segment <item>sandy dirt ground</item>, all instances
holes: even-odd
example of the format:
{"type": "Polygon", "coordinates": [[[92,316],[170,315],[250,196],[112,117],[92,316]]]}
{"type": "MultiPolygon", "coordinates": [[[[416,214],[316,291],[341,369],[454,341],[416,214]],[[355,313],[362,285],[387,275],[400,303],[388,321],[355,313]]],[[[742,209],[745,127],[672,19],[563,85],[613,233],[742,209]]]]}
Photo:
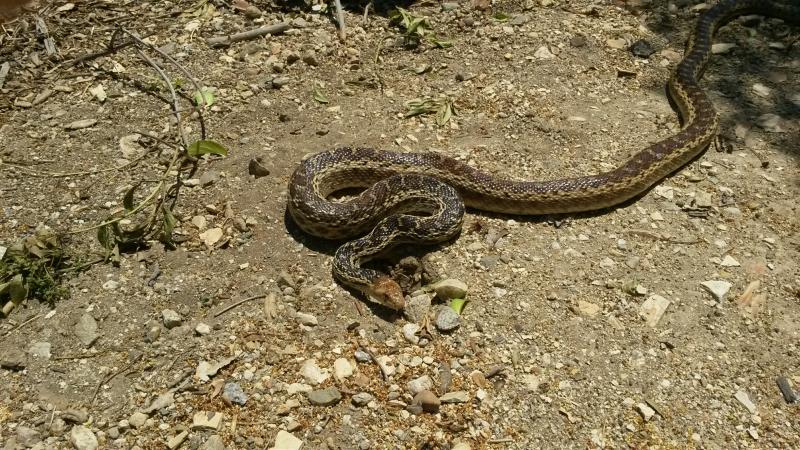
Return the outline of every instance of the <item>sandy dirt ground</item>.
{"type": "Polygon", "coordinates": [[[720,31],[703,83],[721,114],[724,141],[638,199],[613,210],[563,217],[506,217],[469,210],[461,237],[439,248],[413,250],[377,267],[393,268],[409,289],[410,312],[403,316],[365,302],[333,281],[330,266],[335,245],[303,234],[285,216],[288,177],[304,155],[343,145],[445,153],[502,177],[537,180],[602,172],[680,127],[663,89],[698,15],[709,5],[685,1],[530,0],[525,2],[427,2],[405,5],[413,16],[429,18],[420,44],[411,46],[388,16],[394,4],[346,4],[347,35],[342,42],[328,4],[222,1],[56,2],[0,28],[0,250],[45,229],[53,230],[76,262],[92,261],[105,254],[93,231],[81,232],[119,213],[129,200],[142,203],[168,172],[185,180],[174,204],[173,247],[153,239],[120,255],[118,263],[99,262],[62,279],[68,295],[51,305],[32,297],[0,320],[0,439],[3,448],[371,449],[690,448],[790,448],[799,446],[800,406],[789,401],[800,383],[800,61],[799,29],[772,18],[742,17],[720,31]],[[187,140],[200,139],[202,125],[192,112],[190,75],[214,94],[214,103],[202,113],[205,134],[229,150],[226,157],[205,156],[193,167],[171,168],[177,136],[169,89],[145,57],[163,69],[178,93],[187,140]],[[217,48],[206,39],[286,22],[285,31],[217,48]],[[466,288],[466,306],[457,317],[430,285],[439,280],[466,288]],[[148,46],[131,46],[75,61],[106,49],[119,28],[139,34],[148,46]],[[434,113],[407,117],[409,101],[437,101],[434,113]],[[436,113],[451,104],[448,120],[436,113]]]}

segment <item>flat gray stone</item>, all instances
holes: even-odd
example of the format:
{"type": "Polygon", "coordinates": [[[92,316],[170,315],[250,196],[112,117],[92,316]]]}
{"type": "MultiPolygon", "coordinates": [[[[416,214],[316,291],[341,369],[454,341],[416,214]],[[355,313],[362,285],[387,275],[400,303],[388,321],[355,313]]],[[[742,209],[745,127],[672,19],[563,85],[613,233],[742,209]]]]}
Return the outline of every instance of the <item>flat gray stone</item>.
{"type": "Polygon", "coordinates": [[[98,448],[98,441],[94,433],[89,429],[82,425],[75,425],[70,432],[70,441],[76,450],[94,450],[98,448]]]}
{"type": "Polygon", "coordinates": [[[352,404],[359,407],[364,406],[374,399],[372,395],[366,392],[361,392],[352,396],[351,400],[352,404]]]}
{"type": "Polygon", "coordinates": [[[438,297],[445,300],[448,300],[456,298],[464,298],[468,290],[466,283],[456,279],[446,279],[436,283],[432,286],[438,297]]]}
{"type": "Polygon", "coordinates": [[[721,302],[732,286],[732,283],[722,280],[711,280],[709,281],[705,281],[700,283],[714,298],[716,301],[721,302]]]}
{"type": "Polygon", "coordinates": [[[182,325],[182,319],[180,315],[176,311],[169,309],[163,309],[162,312],[162,317],[163,325],[168,329],[170,329],[182,325]]]}
{"type": "Polygon", "coordinates": [[[449,307],[441,307],[438,312],[435,319],[435,327],[441,331],[452,331],[460,326],[460,318],[459,314],[449,307]]]}
{"type": "Polygon", "coordinates": [[[147,420],[149,416],[142,412],[137,411],[128,418],[128,422],[132,428],[140,428],[144,425],[147,420]]]}
{"type": "Polygon", "coordinates": [[[312,391],[307,394],[310,403],[317,406],[331,406],[337,404],[341,400],[342,396],[339,390],[334,387],[312,391]]]}
{"type": "Polygon", "coordinates": [[[199,450],[227,450],[222,439],[219,435],[214,434],[209,436],[207,440],[199,447],[199,450]]]}
{"type": "Polygon", "coordinates": [[[234,382],[230,382],[225,384],[222,395],[224,399],[232,403],[239,405],[243,405],[248,401],[248,397],[239,384],[234,382]]]}
{"type": "Polygon", "coordinates": [[[441,396],[439,399],[442,403],[467,403],[470,399],[470,394],[465,391],[452,391],[454,392],[449,392],[441,396]]]}
{"type": "Polygon", "coordinates": [[[97,322],[95,320],[90,314],[83,314],[80,318],[75,326],[75,334],[84,346],[88,348],[98,339],[99,335],[97,332],[98,328],[97,322]]]}
{"type": "Polygon", "coordinates": [[[274,446],[269,449],[271,450],[299,450],[303,445],[303,441],[290,433],[284,430],[280,430],[277,435],[275,439],[274,446]]]}
{"type": "Polygon", "coordinates": [[[29,352],[32,356],[40,358],[49,359],[51,356],[50,350],[52,345],[48,342],[35,342],[29,347],[29,352]]]}
{"type": "Polygon", "coordinates": [[[223,413],[201,411],[196,413],[193,416],[192,430],[217,430],[220,428],[223,417],[223,413]]]}
{"type": "Polygon", "coordinates": [[[41,433],[35,429],[21,425],[16,428],[16,435],[17,443],[27,448],[33,447],[35,445],[39,443],[42,439],[41,433]]]}
{"type": "Polygon", "coordinates": [[[414,395],[415,395],[422,391],[426,390],[430,390],[433,386],[433,382],[429,375],[424,375],[412,380],[407,383],[407,389],[414,395]]]}

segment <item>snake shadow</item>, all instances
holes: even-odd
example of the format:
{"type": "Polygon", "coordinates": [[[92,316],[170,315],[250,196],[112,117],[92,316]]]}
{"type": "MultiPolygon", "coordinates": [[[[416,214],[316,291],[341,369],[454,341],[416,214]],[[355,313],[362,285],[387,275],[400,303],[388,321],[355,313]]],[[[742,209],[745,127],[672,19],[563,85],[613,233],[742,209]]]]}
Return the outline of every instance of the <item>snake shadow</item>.
{"type": "MultiPolygon", "coordinates": [[[[736,19],[717,32],[714,42],[728,42],[736,45],[728,55],[712,55],[700,84],[706,89],[725,99],[729,106],[721,115],[720,134],[734,141],[732,129],[738,124],[755,124],[758,118],[767,113],[777,114],[786,121],[789,131],[781,133],[759,132],[772,143],[774,148],[794,158],[800,158],[800,148],[796,144],[800,139],[800,132],[789,124],[800,119],[800,105],[791,99],[800,86],[797,68],[789,62],[797,58],[799,46],[796,35],[800,34],[800,17],[765,18],[761,16],[751,16],[745,19],[736,19]],[[759,97],[752,88],[754,82],[769,86],[771,94],[767,99],[759,97]],[[782,72],[787,78],[782,81],[775,81],[775,72],[782,72]],[[768,42],[785,43],[785,48],[767,46],[768,42]]],[[[668,47],[682,49],[697,20],[697,16],[682,6],[677,13],[669,11],[670,0],[653,0],[644,7],[626,6],[631,14],[642,17],[646,27],[669,42],[668,47]]],[[[656,53],[664,48],[655,46],[656,53]]],[[[742,142],[735,143],[739,146],[744,147],[742,142]]],[[[651,89],[659,89],[654,84],[651,89]]]]}

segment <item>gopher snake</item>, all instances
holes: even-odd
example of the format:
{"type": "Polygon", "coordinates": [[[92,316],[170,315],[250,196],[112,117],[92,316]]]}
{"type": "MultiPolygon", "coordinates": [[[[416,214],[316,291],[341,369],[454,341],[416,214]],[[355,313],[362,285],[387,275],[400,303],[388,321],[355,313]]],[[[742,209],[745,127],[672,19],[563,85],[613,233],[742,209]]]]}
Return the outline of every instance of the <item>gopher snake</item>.
{"type": "Polygon", "coordinates": [[[717,29],[734,18],[744,14],[758,13],[796,22],[800,21],[800,6],[759,0],[723,0],[703,13],[687,43],[685,55],[669,80],[668,90],[677,107],[683,127],[678,133],[646,147],[620,166],[606,173],[546,181],[512,181],[495,177],[452,158],[435,153],[398,153],[367,148],[339,148],[314,155],[303,161],[290,178],[288,210],[295,221],[304,231],[323,238],[342,239],[369,233],[365,236],[346,243],[337,250],[333,264],[333,275],[342,283],[366,293],[372,300],[398,311],[404,308],[403,294],[396,282],[379,272],[361,267],[362,263],[401,243],[436,243],[448,240],[460,232],[465,205],[484,211],[522,215],[565,213],[602,209],[619,204],[640,194],[699,155],[716,136],[720,121],[711,101],[697,83],[709,58],[713,36],[717,29]],[[346,201],[334,201],[327,199],[331,194],[349,188],[368,188],[359,195],[346,201]]]}

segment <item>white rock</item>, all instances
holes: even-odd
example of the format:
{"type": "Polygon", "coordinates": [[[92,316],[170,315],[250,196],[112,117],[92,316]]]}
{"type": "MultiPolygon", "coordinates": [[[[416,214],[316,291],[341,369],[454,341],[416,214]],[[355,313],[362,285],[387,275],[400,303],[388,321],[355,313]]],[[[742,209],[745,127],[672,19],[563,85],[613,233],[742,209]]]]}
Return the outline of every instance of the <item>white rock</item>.
{"type": "Polygon", "coordinates": [[[138,411],[132,414],[128,419],[129,425],[133,427],[138,429],[145,425],[145,423],[148,419],[148,415],[142,412],[138,411]]]}
{"type": "Polygon", "coordinates": [[[422,391],[432,389],[433,385],[432,379],[428,375],[424,375],[420,377],[412,380],[407,383],[407,387],[410,392],[414,395],[422,391]]]}
{"type": "Polygon", "coordinates": [[[301,369],[301,374],[308,383],[312,385],[318,385],[322,383],[330,377],[330,373],[327,371],[320,368],[314,359],[309,359],[303,362],[301,369]]]}
{"type": "Polygon", "coordinates": [[[784,120],[781,116],[771,113],[765,113],[758,117],[756,121],[759,127],[764,129],[769,132],[781,133],[785,131],[785,125],[784,120]]]}
{"type": "Polygon", "coordinates": [[[169,309],[165,309],[161,311],[163,324],[167,329],[171,329],[178,326],[182,325],[182,319],[179,313],[173,310],[169,309]]]}
{"type": "Polygon", "coordinates": [[[102,103],[107,99],[107,95],[104,88],[102,84],[100,84],[89,88],[89,92],[100,102],[102,103]]]}
{"type": "Polygon", "coordinates": [[[644,403],[639,403],[636,407],[638,411],[644,420],[646,422],[650,421],[654,416],[656,412],[648,405],[644,403]]]}
{"type": "Polygon", "coordinates": [[[758,95],[762,97],[767,97],[769,96],[771,92],[770,88],[760,83],[755,83],[753,86],[753,91],[758,95]]]}
{"type": "Polygon", "coordinates": [[[180,447],[185,441],[189,434],[188,430],[184,430],[167,441],[167,446],[170,450],[174,450],[180,447]]]}
{"type": "Polygon", "coordinates": [[[354,372],[354,368],[348,359],[344,358],[337,358],[334,363],[334,375],[335,379],[341,381],[348,377],[352,376],[354,372]]]}
{"type": "Polygon", "coordinates": [[[420,330],[420,326],[414,323],[406,323],[402,328],[402,333],[405,339],[409,342],[416,345],[419,341],[419,337],[415,334],[420,330]]]}
{"type": "Polygon", "coordinates": [[[471,397],[469,393],[465,391],[454,391],[443,394],[439,399],[443,404],[454,403],[464,403],[469,401],[471,397]]]}
{"type": "Polygon", "coordinates": [[[284,430],[280,430],[277,435],[273,447],[269,450],[297,450],[301,449],[303,445],[303,441],[296,437],[290,433],[284,430]]]}
{"type": "Polygon", "coordinates": [[[201,215],[197,215],[192,217],[191,222],[198,230],[202,232],[206,230],[207,226],[207,221],[205,217],[201,215]]]}
{"type": "Polygon", "coordinates": [[[145,149],[138,142],[141,136],[140,134],[133,134],[124,136],[119,139],[119,147],[123,157],[127,159],[133,159],[139,156],[145,152],[145,149]]]}
{"type": "Polygon", "coordinates": [[[310,385],[302,383],[293,383],[286,386],[286,390],[289,395],[293,395],[297,393],[307,393],[312,391],[313,387],[310,385]]]}
{"type": "Polygon", "coordinates": [[[605,268],[608,269],[613,268],[616,264],[611,258],[607,257],[604,258],[604,259],[600,261],[599,265],[601,268],[605,268]]]}
{"type": "Polygon", "coordinates": [[[391,356],[387,355],[377,356],[377,363],[382,366],[387,376],[392,376],[397,370],[393,363],[394,362],[391,356]]]}
{"type": "Polygon", "coordinates": [[[625,39],[619,38],[615,38],[617,39],[607,39],[607,45],[612,48],[617,49],[622,49],[626,47],[627,47],[627,42],[625,39]]]}
{"type": "Polygon", "coordinates": [[[657,294],[653,294],[641,304],[639,313],[645,320],[648,326],[652,327],[656,327],[661,318],[670,304],[669,300],[657,294]]]}
{"type": "Polygon", "coordinates": [[[195,332],[199,335],[206,335],[210,333],[211,329],[209,325],[204,323],[198,323],[195,328],[195,332]]]}
{"type": "Polygon", "coordinates": [[[736,259],[729,255],[726,255],[722,260],[720,263],[720,266],[727,267],[738,267],[741,265],[740,264],[736,259]]]}
{"type": "Polygon", "coordinates": [[[75,425],[70,432],[70,441],[77,450],[93,450],[98,448],[98,440],[91,430],[82,425],[75,425]]]}
{"type": "Polygon", "coordinates": [[[747,409],[750,414],[755,414],[757,411],[756,405],[752,401],[747,393],[742,390],[738,390],[733,396],[747,409]]]}
{"type": "Polygon", "coordinates": [[[579,312],[583,315],[590,317],[594,317],[600,312],[601,308],[599,305],[590,302],[579,300],[577,308],[579,312]]]}
{"type": "Polygon", "coordinates": [[[712,49],[711,49],[713,54],[724,54],[729,53],[732,49],[736,47],[736,44],[730,43],[716,43],[712,45],[712,49]]]}
{"type": "Polygon", "coordinates": [[[48,359],[51,357],[51,344],[48,342],[34,342],[29,348],[28,352],[33,356],[36,357],[48,359]]]}
{"type": "Polygon", "coordinates": [[[722,280],[710,280],[699,283],[719,302],[721,302],[732,286],[732,283],[722,280]]]}
{"type": "Polygon", "coordinates": [[[533,56],[539,59],[550,59],[555,58],[555,56],[546,45],[542,45],[544,46],[540,46],[535,52],[533,56]]]}
{"type": "Polygon", "coordinates": [[[207,230],[199,234],[200,239],[208,246],[210,247],[217,243],[223,236],[223,232],[222,228],[216,227],[207,230]]]}
{"type": "Polygon", "coordinates": [[[222,420],[224,414],[217,412],[198,411],[200,412],[195,413],[193,417],[192,430],[219,430],[222,420]]]}
{"type": "Polygon", "coordinates": [[[468,290],[467,285],[462,281],[455,279],[445,279],[434,284],[433,288],[439,298],[446,300],[460,298],[464,298],[468,290]]]}
{"type": "Polygon", "coordinates": [[[318,325],[318,319],[314,315],[306,313],[298,312],[296,315],[297,320],[302,324],[308,326],[314,326],[318,325]]]}
{"type": "Polygon", "coordinates": [[[537,375],[531,374],[526,374],[522,376],[522,380],[526,387],[530,391],[537,392],[541,383],[541,379],[537,375]]]}

